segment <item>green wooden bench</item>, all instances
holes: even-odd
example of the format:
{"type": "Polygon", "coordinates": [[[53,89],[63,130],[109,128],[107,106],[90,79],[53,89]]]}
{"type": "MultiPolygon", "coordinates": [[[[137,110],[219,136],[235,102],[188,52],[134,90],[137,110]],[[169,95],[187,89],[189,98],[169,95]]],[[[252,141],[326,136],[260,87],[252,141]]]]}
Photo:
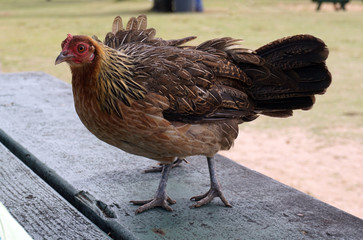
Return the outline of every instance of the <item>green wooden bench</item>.
{"type": "Polygon", "coordinates": [[[33,239],[125,239],[129,240],[146,239],[207,239],[211,240],[232,239],[250,240],[271,239],[363,239],[363,220],[349,214],[221,156],[216,156],[217,173],[226,196],[234,207],[226,209],[218,198],[208,205],[197,209],[189,209],[191,195],[204,192],[209,186],[209,177],[207,165],[204,157],[197,156],[188,158],[190,163],[172,170],[168,184],[168,193],[178,202],[173,206],[174,212],[168,212],[162,209],[154,209],[138,215],[133,214],[137,207],[128,202],[132,199],[145,199],[153,195],[160,178],[160,173],[143,174],[142,170],[157,164],[150,160],[125,153],[100,141],[85,129],[78,118],[73,106],[72,91],[70,85],[45,73],[16,73],[12,74],[0,74],[0,146],[0,188],[0,200],[33,239]]]}
{"type": "Polygon", "coordinates": [[[348,0],[313,0],[311,1],[316,2],[318,3],[317,8],[316,10],[319,11],[323,2],[329,2],[334,4],[335,11],[336,10],[345,10],[345,5],[350,1],[348,0]],[[339,8],[337,5],[338,3],[340,6],[339,8]]]}

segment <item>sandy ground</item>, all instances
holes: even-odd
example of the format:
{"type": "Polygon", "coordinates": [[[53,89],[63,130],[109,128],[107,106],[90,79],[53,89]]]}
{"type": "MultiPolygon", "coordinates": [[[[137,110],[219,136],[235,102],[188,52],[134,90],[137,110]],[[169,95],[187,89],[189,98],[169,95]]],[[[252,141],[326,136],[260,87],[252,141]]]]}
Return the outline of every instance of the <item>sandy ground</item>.
{"type": "Polygon", "coordinates": [[[255,170],[281,182],[297,189],[325,202],[358,217],[363,218],[363,147],[361,143],[350,141],[345,141],[332,143],[322,138],[312,136],[300,129],[290,129],[282,133],[275,130],[267,130],[263,132],[259,130],[248,130],[248,128],[242,128],[234,146],[230,151],[222,151],[220,154],[228,157],[251,169],[255,170]]]}

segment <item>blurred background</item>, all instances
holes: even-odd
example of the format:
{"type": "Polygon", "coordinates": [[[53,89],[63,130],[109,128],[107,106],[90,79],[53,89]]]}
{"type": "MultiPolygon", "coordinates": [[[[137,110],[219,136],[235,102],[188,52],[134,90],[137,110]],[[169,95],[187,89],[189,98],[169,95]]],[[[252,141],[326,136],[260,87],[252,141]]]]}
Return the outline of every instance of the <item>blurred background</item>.
{"type": "Polygon", "coordinates": [[[0,0],[0,73],[35,71],[45,72],[67,82],[71,82],[71,74],[66,64],[54,65],[55,58],[61,50],[60,45],[67,33],[98,36],[101,40],[110,31],[113,18],[119,14],[125,21],[130,17],[145,13],[148,17],[148,26],[157,29],[157,36],[166,39],[174,39],[193,35],[199,37],[192,43],[197,44],[208,39],[227,36],[242,39],[244,47],[254,49],[276,39],[295,34],[308,33],[323,39],[330,49],[330,55],[327,64],[333,76],[333,83],[324,96],[319,96],[313,109],[308,112],[298,111],[294,117],[282,120],[262,117],[251,123],[240,125],[240,135],[231,151],[221,153],[240,163],[359,217],[363,218],[363,79],[362,72],[363,66],[363,2],[359,0],[352,0],[347,3],[344,10],[331,3],[323,3],[317,12],[317,1],[305,0],[224,0],[178,1],[171,5],[166,1],[130,0],[0,0]],[[192,10],[188,4],[193,1],[192,10]]]}

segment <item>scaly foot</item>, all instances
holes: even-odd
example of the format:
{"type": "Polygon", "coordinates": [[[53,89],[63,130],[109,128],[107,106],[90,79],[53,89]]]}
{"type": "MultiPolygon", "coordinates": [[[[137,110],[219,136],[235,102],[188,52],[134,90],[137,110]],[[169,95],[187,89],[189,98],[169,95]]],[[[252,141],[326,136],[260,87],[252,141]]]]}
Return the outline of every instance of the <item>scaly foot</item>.
{"type": "Polygon", "coordinates": [[[167,198],[161,197],[155,197],[155,198],[151,200],[139,201],[129,201],[132,203],[136,205],[143,205],[136,209],[135,214],[137,214],[148,210],[156,207],[160,207],[163,208],[168,211],[172,211],[172,208],[168,205],[170,204],[174,204],[177,202],[168,196],[165,197],[167,198]]]}
{"type": "MultiPolygon", "coordinates": [[[[156,167],[152,167],[149,169],[144,170],[143,173],[161,172],[162,172],[163,166],[165,164],[159,164],[162,166],[156,167]]],[[[185,159],[183,158],[179,158],[173,162],[172,167],[172,168],[180,166],[181,163],[183,162],[190,163],[185,159]]]]}
{"type": "Polygon", "coordinates": [[[156,207],[161,207],[169,211],[173,211],[172,210],[168,203],[173,204],[177,202],[173,200],[166,194],[166,189],[168,177],[170,171],[172,167],[172,164],[165,164],[167,165],[163,165],[162,174],[160,182],[154,198],[150,200],[142,201],[129,201],[132,203],[136,205],[142,205],[135,212],[135,214],[137,214],[156,207]]]}
{"type": "Polygon", "coordinates": [[[220,187],[211,187],[209,191],[202,195],[195,196],[190,199],[197,202],[191,206],[189,207],[191,208],[195,208],[200,207],[209,203],[216,197],[218,197],[221,199],[225,206],[229,207],[233,207],[232,206],[224,196],[220,189],[220,187]]]}
{"type": "Polygon", "coordinates": [[[224,196],[221,190],[220,184],[218,182],[215,173],[214,158],[208,157],[207,157],[210,176],[210,180],[211,186],[208,192],[202,195],[192,197],[191,200],[196,201],[198,201],[196,203],[189,207],[193,208],[200,207],[207,204],[212,201],[215,197],[219,197],[221,199],[225,206],[229,207],[233,207],[232,206],[224,196]]]}

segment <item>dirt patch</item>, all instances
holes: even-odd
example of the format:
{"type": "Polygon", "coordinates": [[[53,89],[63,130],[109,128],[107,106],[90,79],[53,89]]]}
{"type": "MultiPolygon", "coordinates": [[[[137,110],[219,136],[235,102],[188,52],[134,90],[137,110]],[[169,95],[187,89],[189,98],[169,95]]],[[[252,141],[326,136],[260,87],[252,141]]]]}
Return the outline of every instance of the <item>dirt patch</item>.
{"type": "Polygon", "coordinates": [[[263,132],[258,130],[248,130],[242,129],[238,137],[235,142],[235,146],[229,151],[222,151],[220,154],[230,158],[241,164],[264,174],[285,184],[293,187],[312,196],[358,217],[363,218],[363,148],[362,143],[351,141],[344,141],[332,143],[325,139],[311,136],[306,132],[300,129],[290,129],[284,133],[274,130],[268,130],[263,132]]]}

